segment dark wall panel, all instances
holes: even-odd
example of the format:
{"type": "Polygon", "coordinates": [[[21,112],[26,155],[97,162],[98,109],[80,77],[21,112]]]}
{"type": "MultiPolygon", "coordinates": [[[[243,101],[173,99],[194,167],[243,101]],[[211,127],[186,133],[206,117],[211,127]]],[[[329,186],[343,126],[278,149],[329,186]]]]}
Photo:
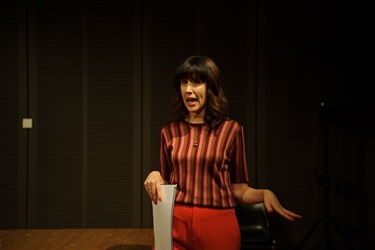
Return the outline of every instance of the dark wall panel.
{"type": "Polygon", "coordinates": [[[36,228],[76,228],[81,226],[82,218],[82,187],[83,172],[82,168],[83,136],[83,111],[82,106],[83,100],[82,67],[83,63],[82,44],[82,6],[74,1],[58,1],[52,2],[38,1],[35,6],[35,10],[36,66],[36,96],[32,96],[36,103],[36,114],[34,133],[37,133],[37,140],[35,146],[37,153],[35,171],[35,178],[36,191],[35,195],[36,223],[36,228]]]}
{"type": "Polygon", "coordinates": [[[136,149],[133,145],[134,132],[133,127],[133,102],[135,98],[133,90],[133,53],[133,15],[134,9],[132,5],[123,1],[93,2],[89,1],[87,5],[87,136],[88,140],[87,157],[87,227],[133,227],[134,214],[132,212],[135,206],[140,207],[136,202],[139,186],[139,179],[134,179],[134,174],[140,166],[133,165],[133,157],[136,149]]]}
{"type": "Polygon", "coordinates": [[[35,114],[35,129],[31,147],[36,149],[35,161],[30,168],[30,227],[45,228],[68,228],[87,227],[96,228],[139,227],[140,217],[138,190],[139,179],[135,178],[139,172],[139,166],[134,165],[134,121],[133,117],[134,101],[134,74],[133,70],[134,50],[133,33],[134,5],[121,1],[107,1],[105,5],[100,1],[56,1],[52,2],[38,1],[30,7],[31,21],[34,25],[30,41],[32,49],[31,60],[36,73],[31,92],[35,91],[36,95],[32,96],[31,107],[35,114]]]}
{"type": "Polygon", "coordinates": [[[0,115],[1,119],[0,126],[0,228],[17,228],[18,185],[22,185],[18,180],[19,134],[20,122],[18,114],[19,105],[18,70],[18,59],[17,12],[17,1],[2,1],[0,4],[0,93],[0,115]]]}

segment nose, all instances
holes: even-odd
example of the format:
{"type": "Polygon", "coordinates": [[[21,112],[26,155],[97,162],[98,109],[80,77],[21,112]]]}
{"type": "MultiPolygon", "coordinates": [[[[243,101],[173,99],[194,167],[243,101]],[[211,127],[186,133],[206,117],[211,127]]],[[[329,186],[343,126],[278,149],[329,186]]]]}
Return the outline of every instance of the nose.
{"type": "Polygon", "coordinates": [[[193,90],[191,82],[189,81],[187,85],[186,86],[186,90],[185,91],[189,93],[192,93],[192,91],[193,93],[192,88],[193,90]]]}

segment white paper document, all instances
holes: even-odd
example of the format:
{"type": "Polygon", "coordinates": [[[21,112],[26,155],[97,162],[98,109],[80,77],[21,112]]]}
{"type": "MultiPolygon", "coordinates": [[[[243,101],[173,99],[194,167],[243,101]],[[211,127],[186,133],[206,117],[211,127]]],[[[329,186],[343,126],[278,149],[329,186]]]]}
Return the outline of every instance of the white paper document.
{"type": "Polygon", "coordinates": [[[154,237],[155,243],[155,250],[169,250],[173,249],[173,237],[172,233],[173,219],[173,212],[175,197],[176,188],[176,184],[170,185],[172,184],[165,184],[161,185],[162,191],[162,201],[158,201],[155,205],[152,201],[153,217],[154,237]]]}

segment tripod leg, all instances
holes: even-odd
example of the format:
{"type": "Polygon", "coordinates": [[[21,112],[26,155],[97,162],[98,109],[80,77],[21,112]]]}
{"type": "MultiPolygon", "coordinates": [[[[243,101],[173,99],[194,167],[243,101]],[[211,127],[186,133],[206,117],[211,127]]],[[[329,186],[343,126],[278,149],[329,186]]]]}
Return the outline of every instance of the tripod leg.
{"type": "Polygon", "coordinates": [[[325,225],[325,242],[326,250],[331,250],[333,249],[332,238],[332,233],[330,221],[330,216],[326,216],[324,221],[325,225]]]}
{"type": "Polygon", "coordinates": [[[354,248],[351,243],[351,242],[347,236],[346,236],[337,222],[333,217],[330,217],[330,219],[335,227],[336,227],[337,231],[339,232],[341,236],[344,240],[348,246],[350,250],[351,249],[354,250],[354,248]]]}
{"type": "Polygon", "coordinates": [[[327,216],[323,215],[325,216],[321,216],[313,225],[302,240],[298,245],[297,244],[296,250],[300,250],[305,243],[308,239],[318,226],[325,218],[327,216]]]}

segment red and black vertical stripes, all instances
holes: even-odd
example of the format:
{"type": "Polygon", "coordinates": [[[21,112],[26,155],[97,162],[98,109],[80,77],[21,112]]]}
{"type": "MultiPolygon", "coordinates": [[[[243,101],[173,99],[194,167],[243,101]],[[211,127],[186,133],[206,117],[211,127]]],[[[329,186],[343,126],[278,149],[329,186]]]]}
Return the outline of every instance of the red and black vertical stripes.
{"type": "Polygon", "coordinates": [[[216,130],[210,128],[204,124],[191,124],[183,120],[176,120],[165,125],[161,132],[161,150],[160,154],[161,172],[164,179],[177,185],[176,203],[180,203],[203,206],[220,207],[231,207],[235,206],[233,194],[231,188],[231,183],[248,182],[244,138],[242,126],[237,122],[233,120],[229,120],[225,122],[216,130]],[[198,141],[198,146],[194,146],[194,141],[198,141]]]}

